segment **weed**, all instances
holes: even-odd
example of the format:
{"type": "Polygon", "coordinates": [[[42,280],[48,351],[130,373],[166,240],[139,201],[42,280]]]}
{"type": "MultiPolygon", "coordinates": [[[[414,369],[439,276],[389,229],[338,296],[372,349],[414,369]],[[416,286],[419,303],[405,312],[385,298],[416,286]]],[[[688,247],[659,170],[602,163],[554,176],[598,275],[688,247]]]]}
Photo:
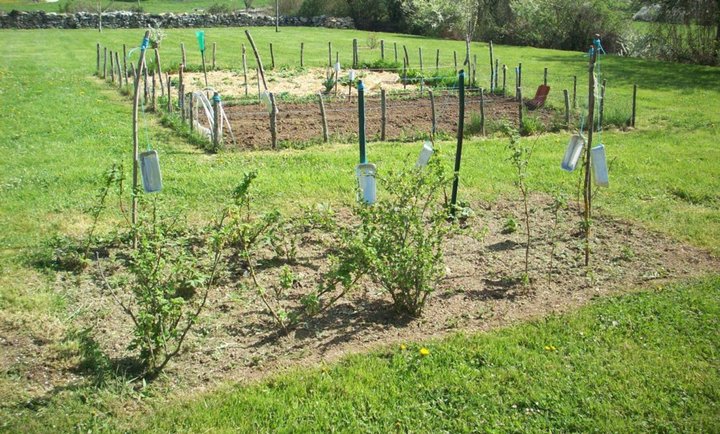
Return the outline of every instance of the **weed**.
{"type": "Polygon", "coordinates": [[[512,216],[508,216],[503,225],[502,232],[504,234],[512,234],[516,232],[517,230],[518,225],[517,220],[512,216]]]}

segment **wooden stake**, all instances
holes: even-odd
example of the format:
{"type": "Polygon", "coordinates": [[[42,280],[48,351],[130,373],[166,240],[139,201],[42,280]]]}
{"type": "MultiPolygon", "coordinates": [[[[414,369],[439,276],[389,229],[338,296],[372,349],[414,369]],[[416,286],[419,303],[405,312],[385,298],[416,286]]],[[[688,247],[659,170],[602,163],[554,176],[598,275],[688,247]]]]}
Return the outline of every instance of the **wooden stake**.
{"type": "Polygon", "coordinates": [[[588,140],[585,148],[584,181],[584,216],[585,238],[585,265],[589,266],[590,248],[590,240],[592,209],[592,198],[591,167],[591,152],[593,136],[593,132],[595,100],[595,80],[594,69],[597,57],[597,50],[593,50],[593,54],[590,60],[588,71],[589,78],[588,95],[588,120],[589,124],[588,133],[588,140]]]}
{"type": "Polygon", "coordinates": [[[432,89],[429,89],[429,95],[431,111],[431,131],[433,138],[436,133],[437,129],[435,104],[434,94],[432,89]]]}
{"type": "Polygon", "coordinates": [[[354,37],[353,42],[353,54],[352,65],[355,70],[358,66],[359,59],[358,58],[358,41],[354,37]]]}
{"type": "Polygon", "coordinates": [[[300,47],[300,67],[303,68],[304,66],[304,42],[301,42],[300,47]]]}
{"type": "Polygon", "coordinates": [[[117,70],[118,76],[118,80],[119,88],[121,89],[123,85],[123,79],[122,68],[121,64],[119,60],[119,56],[118,52],[115,52],[115,62],[117,70]]]}
{"type": "MultiPolygon", "coordinates": [[[[185,65],[180,63],[178,73],[178,88],[183,90],[184,86],[184,69],[185,65]]],[[[179,103],[182,104],[182,98],[179,98],[179,103]]],[[[182,95],[182,90],[179,91],[179,96],[182,95]]]]}
{"type": "Polygon", "coordinates": [[[322,124],[323,139],[324,143],[327,143],[329,139],[328,126],[324,103],[322,93],[318,92],[318,97],[320,109],[321,114],[322,124]]]}
{"type": "Polygon", "coordinates": [[[566,88],[563,91],[564,98],[565,114],[565,122],[566,126],[569,126],[570,122],[570,107],[569,96],[569,92],[566,88]]]}
{"type": "Polygon", "coordinates": [[[404,56],[406,67],[407,68],[409,68],[410,64],[409,61],[409,57],[407,48],[404,44],[403,46],[404,56]]]}
{"type": "Polygon", "coordinates": [[[115,72],[113,56],[113,52],[111,50],[110,52],[110,65],[109,63],[110,71],[110,79],[111,83],[114,83],[115,81],[115,72]]]}
{"type": "Polygon", "coordinates": [[[264,70],[262,66],[262,62],[257,50],[255,44],[249,31],[245,29],[245,33],[249,41],[254,54],[256,59],[257,65],[258,76],[262,79],[265,90],[269,89],[268,88],[267,83],[264,74],[264,70]]]}
{"type": "Polygon", "coordinates": [[[143,100],[145,104],[147,104],[149,96],[149,89],[148,70],[146,65],[143,65],[143,74],[144,94],[144,98],[143,100]]]}
{"type": "Polygon", "coordinates": [[[598,131],[602,130],[603,126],[604,116],[605,92],[606,88],[606,80],[603,80],[601,87],[600,93],[599,110],[599,116],[597,128],[598,131]]]}
{"type": "Polygon", "coordinates": [[[214,149],[217,150],[220,148],[222,141],[222,131],[220,127],[221,119],[221,110],[218,92],[214,92],[212,100],[213,104],[213,131],[212,133],[214,149]]]}
{"type": "Polygon", "coordinates": [[[507,97],[506,84],[507,69],[507,65],[505,64],[503,64],[502,73],[502,91],[503,97],[507,97]]]}
{"type": "Polygon", "coordinates": [[[386,103],[386,93],[385,89],[381,89],[381,141],[386,141],[386,124],[387,120],[386,103]]]}
{"type": "Polygon", "coordinates": [[[179,86],[178,95],[178,102],[179,110],[181,115],[181,119],[182,123],[184,123],[186,118],[185,107],[185,89],[184,84],[180,84],[179,86]]]}
{"type": "Polygon", "coordinates": [[[424,69],[423,62],[423,56],[422,47],[419,47],[418,49],[419,57],[419,61],[420,71],[422,75],[424,69]]]}
{"type": "Polygon", "coordinates": [[[493,68],[494,66],[494,52],[492,39],[489,43],[490,67],[490,92],[493,93],[494,91],[495,79],[494,81],[495,73],[495,72],[493,68]]]}
{"type": "Polygon", "coordinates": [[[457,52],[455,50],[453,51],[454,65],[455,72],[457,75],[458,70],[457,57],[457,52]]]}
{"type": "Polygon", "coordinates": [[[275,13],[276,11],[275,18],[275,29],[276,33],[279,32],[279,0],[276,0],[275,5],[275,13]]]}
{"type": "Polygon", "coordinates": [[[189,108],[189,121],[190,131],[193,132],[194,130],[194,97],[192,93],[190,93],[189,108]]]}
{"type": "Polygon", "coordinates": [[[636,104],[637,90],[638,88],[637,84],[634,84],[633,87],[632,105],[631,120],[631,127],[635,128],[636,112],[636,104]]]}
{"type": "Polygon", "coordinates": [[[161,65],[160,59],[159,50],[160,49],[156,48],[154,50],[156,66],[156,72],[158,76],[158,80],[160,85],[161,91],[161,96],[164,96],[165,91],[164,88],[164,84],[161,65]]]}
{"type": "Polygon", "coordinates": [[[380,42],[381,60],[385,61],[385,41],[381,39],[380,42]]]}
{"type": "Polygon", "coordinates": [[[495,61],[494,80],[493,89],[493,93],[497,93],[498,83],[499,61],[500,60],[496,58],[495,61]]]}
{"type": "Polygon", "coordinates": [[[107,58],[108,52],[107,47],[104,47],[103,53],[104,51],[103,58],[103,71],[102,78],[105,79],[107,78],[107,58]]]}
{"type": "Polygon", "coordinates": [[[516,95],[517,93],[519,103],[518,106],[518,130],[522,135],[523,129],[523,106],[522,93],[522,89],[523,88],[519,87],[516,90],[516,95]]]}
{"type": "Polygon", "coordinates": [[[270,123],[271,139],[271,143],[272,149],[276,149],[277,145],[277,109],[274,94],[269,92],[269,96],[271,104],[270,123]]]}
{"type": "Polygon", "coordinates": [[[212,47],[212,69],[213,71],[216,70],[216,42],[213,42],[212,47]]]}
{"type": "Polygon", "coordinates": [[[201,53],[201,60],[203,72],[204,74],[205,88],[209,88],[208,79],[204,50],[202,50],[201,53]]]}
{"type": "Polygon", "coordinates": [[[245,44],[242,44],[242,60],[243,72],[244,80],[245,96],[248,96],[249,92],[249,87],[247,70],[247,66],[246,49],[245,44]]]}
{"type": "MultiPolygon", "coordinates": [[[[519,63],[518,66],[518,72],[517,77],[518,83],[518,87],[522,88],[522,63],[519,63]]],[[[520,98],[519,98],[520,100],[522,99],[520,98]]]]}
{"type": "Polygon", "coordinates": [[[544,76],[543,83],[546,87],[547,86],[548,70],[548,69],[546,66],[544,69],[544,76]]]}
{"type": "Polygon", "coordinates": [[[436,60],[435,64],[436,68],[436,75],[439,71],[440,53],[440,49],[437,49],[436,52],[436,60]]]}
{"type": "Polygon", "coordinates": [[[97,43],[96,46],[97,55],[96,66],[96,76],[100,76],[100,54],[101,50],[100,43],[97,43]]]}
{"type": "Polygon", "coordinates": [[[484,96],[484,89],[480,88],[479,92],[480,96],[480,107],[481,127],[481,135],[485,136],[486,135],[485,124],[485,110],[484,103],[485,105],[484,96]]]}
{"type": "Polygon", "coordinates": [[[328,67],[332,68],[333,67],[332,58],[332,42],[328,42],[328,67]]]}
{"type": "MultiPolygon", "coordinates": [[[[137,207],[138,203],[137,196],[139,194],[138,185],[139,178],[138,174],[139,158],[138,120],[139,97],[140,95],[139,77],[135,81],[133,99],[133,147],[132,194],[131,217],[131,222],[133,229],[133,248],[137,248],[137,233],[134,229],[137,224],[138,218],[138,211],[137,207]]],[[[145,69],[145,49],[141,47],[138,63],[137,71],[141,71],[145,69]]],[[[150,32],[146,31],[144,36],[144,40],[148,40],[150,32]]]]}
{"type": "Polygon", "coordinates": [[[393,43],[394,49],[394,62],[397,63],[398,63],[398,54],[397,43],[395,42],[393,43]]]}
{"type": "Polygon", "coordinates": [[[274,54],[273,45],[274,44],[270,43],[270,47],[271,63],[271,70],[274,70],[275,68],[275,61],[274,54]]]}
{"type": "Polygon", "coordinates": [[[181,62],[184,66],[185,65],[187,64],[186,59],[186,55],[184,43],[182,43],[180,44],[181,52],[181,62]]]}
{"type": "Polygon", "coordinates": [[[156,82],[156,72],[154,71],[150,73],[151,83],[152,83],[151,90],[151,109],[153,112],[157,111],[157,103],[156,82]]]}
{"type": "Polygon", "coordinates": [[[167,92],[166,97],[167,95],[167,111],[168,113],[172,113],[172,100],[171,87],[171,83],[169,73],[166,73],[167,92]]]}
{"type": "Polygon", "coordinates": [[[573,76],[572,103],[573,110],[577,108],[577,97],[576,99],[577,93],[577,76],[573,76]]]}
{"type": "Polygon", "coordinates": [[[122,61],[123,67],[123,74],[125,81],[126,87],[128,84],[128,79],[127,81],[128,76],[127,59],[127,57],[126,44],[123,44],[123,63],[122,61]]]}

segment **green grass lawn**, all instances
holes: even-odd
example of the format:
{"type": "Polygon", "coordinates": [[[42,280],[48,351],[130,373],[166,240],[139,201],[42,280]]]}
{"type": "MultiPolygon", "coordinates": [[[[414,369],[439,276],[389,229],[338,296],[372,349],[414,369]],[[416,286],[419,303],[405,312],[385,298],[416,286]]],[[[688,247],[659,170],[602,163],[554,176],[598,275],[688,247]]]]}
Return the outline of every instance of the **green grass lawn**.
{"type": "MultiPolygon", "coordinates": [[[[717,346],[718,280],[667,291],[609,301],[578,314],[477,337],[466,337],[430,344],[431,356],[419,360],[415,343],[409,352],[358,357],[324,372],[290,374],[260,385],[196,398],[147,420],[145,428],[161,431],[196,431],[201,423],[230,431],[246,427],[237,415],[252,414],[258,424],[286,423],[286,430],[337,427],[375,431],[402,429],[468,430],[475,425],[501,431],[527,429],[541,431],[718,431],[718,397],[717,346]],[[544,351],[544,345],[554,345],[559,351],[544,351]]],[[[86,212],[95,202],[101,173],[115,162],[124,162],[128,170],[131,158],[131,108],[127,98],[94,79],[96,41],[110,47],[139,44],[143,30],[1,31],[4,44],[0,50],[0,148],[5,156],[0,162],[0,312],[39,318],[49,314],[69,322],[63,295],[52,291],[53,275],[45,275],[27,265],[27,256],[55,234],[84,235],[89,223],[86,212]]],[[[720,151],[717,146],[720,118],[720,72],[713,68],[609,57],[602,59],[602,77],[608,80],[607,107],[627,111],[633,82],[640,86],[637,131],[608,131],[601,136],[613,165],[610,189],[601,191],[595,201],[598,212],[624,218],[720,254],[720,151]]],[[[247,170],[259,170],[258,185],[265,207],[278,206],[291,213],[298,205],[321,202],[346,203],[353,199],[353,168],[358,155],[354,144],[337,144],[297,150],[204,154],[149,118],[151,141],[161,154],[165,189],[161,196],[164,206],[185,210],[194,218],[210,216],[247,170]]],[[[287,28],[276,34],[272,28],[251,29],[264,57],[272,41],[278,64],[295,64],[303,40],[307,65],[325,65],[328,39],[341,53],[341,63],[349,63],[353,37],[361,41],[361,60],[379,57],[379,51],[365,47],[367,32],[287,28]]],[[[109,415],[122,415],[128,391],[82,389],[61,394],[41,411],[0,408],[0,413],[48,429],[51,423],[68,428],[78,422],[102,425],[109,415]]],[[[516,194],[504,139],[466,140],[460,195],[472,201],[516,194]]],[[[544,67],[550,68],[551,104],[559,106],[563,89],[571,86],[573,74],[580,76],[579,91],[587,88],[586,58],[580,53],[496,45],[495,54],[511,67],[521,61],[526,88],[539,85],[544,67]]],[[[577,177],[559,169],[568,133],[525,139],[538,141],[528,181],[534,191],[551,192],[560,189],[574,196],[577,177]]],[[[208,43],[217,42],[220,67],[239,68],[242,29],[206,29],[208,43]]],[[[407,44],[410,53],[441,51],[441,64],[450,65],[453,50],[463,53],[463,42],[380,34],[389,43],[407,44]]],[[[420,144],[369,143],[367,156],[383,170],[414,157],[420,144]]],[[[193,29],[168,31],[162,50],[165,64],[179,61],[181,41],[185,43],[190,62],[199,62],[193,29]]],[[[487,47],[480,43],[472,44],[481,66],[486,63],[487,47]]],[[[160,406],[162,391],[150,389],[148,399],[160,406]]],[[[446,157],[450,157],[455,143],[443,142],[446,157]]],[[[118,217],[110,215],[101,222],[108,229],[118,217]]],[[[488,80],[485,68],[479,71],[480,80],[488,80]]]]}

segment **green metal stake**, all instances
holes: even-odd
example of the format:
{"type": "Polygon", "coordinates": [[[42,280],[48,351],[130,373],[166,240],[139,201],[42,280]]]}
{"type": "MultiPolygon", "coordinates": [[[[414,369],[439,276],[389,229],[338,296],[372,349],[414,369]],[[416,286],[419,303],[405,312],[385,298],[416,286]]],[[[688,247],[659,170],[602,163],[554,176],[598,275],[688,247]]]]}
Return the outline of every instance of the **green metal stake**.
{"type": "Polygon", "coordinates": [[[465,102],[465,78],[464,71],[460,69],[458,78],[459,90],[459,113],[457,139],[457,144],[455,160],[454,175],[451,198],[451,214],[454,218],[456,212],[457,196],[462,150],[464,130],[465,102]]]}
{"type": "Polygon", "coordinates": [[[360,163],[363,164],[367,163],[366,152],[365,122],[365,115],[364,92],[364,85],[361,79],[357,84],[358,96],[358,103],[359,125],[359,134],[360,156],[360,163]]]}

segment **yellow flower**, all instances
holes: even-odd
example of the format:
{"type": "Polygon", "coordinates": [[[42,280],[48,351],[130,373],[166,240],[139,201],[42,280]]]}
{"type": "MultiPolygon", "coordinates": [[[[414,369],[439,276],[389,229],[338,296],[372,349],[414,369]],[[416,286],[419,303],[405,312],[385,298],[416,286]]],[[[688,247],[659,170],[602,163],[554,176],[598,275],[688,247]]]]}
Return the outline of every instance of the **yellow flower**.
{"type": "Polygon", "coordinates": [[[401,344],[400,346],[400,350],[403,351],[405,351],[407,348],[405,344],[401,344]]]}
{"type": "Polygon", "coordinates": [[[428,356],[430,353],[429,349],[428,349],[424,347],[419,350],[420,355],[424,357],[424,356],[428,356]]]}
{"type": "Polygon", "coordinates": [[[547,351],[551,351],[551,347],[550,346],[546,346],[543,348],[547,351]]]}

